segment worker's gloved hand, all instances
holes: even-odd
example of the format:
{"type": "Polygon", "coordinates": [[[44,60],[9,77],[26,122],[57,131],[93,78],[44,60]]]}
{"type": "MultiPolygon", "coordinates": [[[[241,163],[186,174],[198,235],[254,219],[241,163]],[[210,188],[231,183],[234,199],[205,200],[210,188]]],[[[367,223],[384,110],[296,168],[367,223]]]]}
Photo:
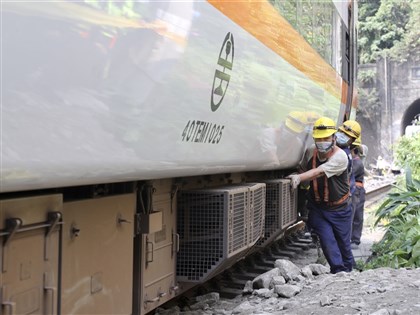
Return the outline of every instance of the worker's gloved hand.
{"type": "Polygon", "coordinates": [[[292,189],[296,189],[299,185],[301,181],[300,176],[297,174],[292,174],[286,177],[287,178],[291,180],[291,183],[290,184],[292,189]]]}

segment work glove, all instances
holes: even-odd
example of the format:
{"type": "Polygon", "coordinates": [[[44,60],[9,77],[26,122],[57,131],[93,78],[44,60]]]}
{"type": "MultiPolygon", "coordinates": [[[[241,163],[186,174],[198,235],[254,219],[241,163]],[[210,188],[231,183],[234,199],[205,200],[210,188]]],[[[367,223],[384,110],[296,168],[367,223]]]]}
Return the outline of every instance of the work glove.
{"type": "Polygon", "coordinates": [[[292,174],[286,177],[287,178],[291,180],[290,184],[292,189],[297,189],[297,188],[299,185],[301,181],[300,176],[297,174],[292,174]]]}

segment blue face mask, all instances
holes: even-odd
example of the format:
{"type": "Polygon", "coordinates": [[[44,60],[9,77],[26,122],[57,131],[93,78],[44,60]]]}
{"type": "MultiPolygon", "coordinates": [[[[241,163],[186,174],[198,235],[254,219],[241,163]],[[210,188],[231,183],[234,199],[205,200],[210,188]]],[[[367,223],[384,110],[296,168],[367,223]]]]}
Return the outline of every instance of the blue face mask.
{"type": "Polygon", "coordinates": [[[350,137],[345,134],[341,132],[337,132],[336,135],[336,139],[337,145],[342,146],[347,146],[350,139],[350,137]]]}
{"type": "Polygon", "coordinates": [[[333,145],[333,141],[329,142],[316,142],[315,144],[317,148],[318,151],[322,153],[326,153],[327,152],[331,149],[333,145]]]}

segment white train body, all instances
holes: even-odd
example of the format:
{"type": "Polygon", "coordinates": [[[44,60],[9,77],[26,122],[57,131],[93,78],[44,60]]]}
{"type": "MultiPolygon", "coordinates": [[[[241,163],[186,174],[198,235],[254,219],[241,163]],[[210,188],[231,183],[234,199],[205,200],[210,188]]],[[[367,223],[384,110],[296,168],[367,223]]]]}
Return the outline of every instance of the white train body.
{"type": "MultiPolygon", "coordinates": [[[[146,12],[140,12],[141,22],[133,23],[134,18],[112,15],[91,5],[68,1],[39,3],[23,2],[7,2],[2,5],[2,145],[1,192],[6,192],[110,182],[280,168],[287,169],[297,165],[304,149],[276,161],[263,154],[262,141],[266,128],[277,127],[291,111],[313,111],[331,116],[338,121],[343,114],[341,95],[333,94],[267,46],[208,2],[152,1],[137,5],[146,12]],[[225,39],[232,47],[227,57],[228,67],[220,63],[226,55],[225,39]],[[213,92],[221,82],[223,97],[213,92]],[[216,76],[217,71],[227,76],[221,79],[216,76]],[[212,105],[220,103],[216,110],[212,110],[212,105]]],[[[280,146],[288,147],[297,141],[285,138],[280,146]]],[[[303,49],[298,62],[307,63],[303,49]]],[[[337,73],[338,91],[343,83],[337,73]]]]}

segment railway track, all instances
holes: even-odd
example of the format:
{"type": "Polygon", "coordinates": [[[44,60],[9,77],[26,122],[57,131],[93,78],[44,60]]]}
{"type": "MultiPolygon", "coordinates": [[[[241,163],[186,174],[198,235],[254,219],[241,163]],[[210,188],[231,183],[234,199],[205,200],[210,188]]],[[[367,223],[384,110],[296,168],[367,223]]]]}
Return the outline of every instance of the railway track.
{"type": "MultiPolygon", "coordinates": [[[[285,232],[282,238],[272,243],[268,247],[245,258],[238,262],[230,268],[206,282],[186,292],[177,298],[168,302],[163,308],[169,308],[178,305],[179,307],[190,306],[195,300],[195,296],[203,295],[208,293],[215,292],[219,293],[220,297],[227,299],[232,299],[242,294],[247,281],[251,281],[258,276],[274,268],[274,262],[278,259],[287,259],[299,266],[299,261],[307,260],[307,256],[318,257],[316,246],[310,238],[304,236],[304,222],[300,221],[285,232]]],[[[385,183],[381,183],[367,190],[365,208],[377,202],[381,201],[392,188],[393,180],[385,183]]]]}
{"type": "Polygon", "coordinates": [[[395,183],[392,179],[388,181],[384,182],[374,186],[366,188],[366,195],[365,208],[366,208],[374,204],[383,200],[388,192],[392,189],[392,185],[395,183]]]}

